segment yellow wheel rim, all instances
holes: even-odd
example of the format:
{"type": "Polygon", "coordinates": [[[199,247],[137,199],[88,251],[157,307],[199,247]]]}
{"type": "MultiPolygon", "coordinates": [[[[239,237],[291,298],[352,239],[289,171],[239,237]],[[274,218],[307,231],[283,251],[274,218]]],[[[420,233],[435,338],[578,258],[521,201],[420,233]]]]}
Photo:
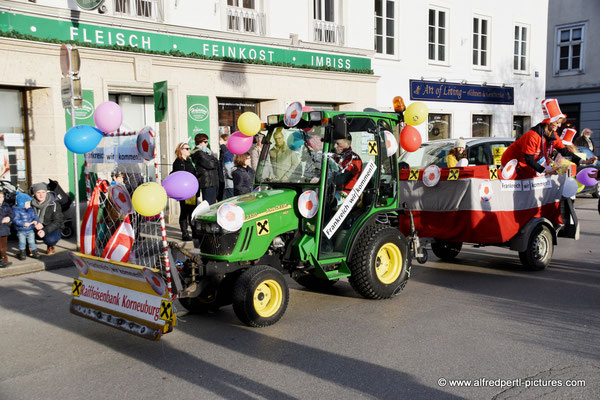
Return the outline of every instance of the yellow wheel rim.
{"type": "Polygon", "coordinates": [[[274,280],[267,280],[260,283],[257,287],[254,292],[253,300],[254,308],[259,316],[264,317],[269,317],[275,314],[280,308],[283,301],[283,291],[280,284],[274,280]]]}
{"type": "Polygon", "coordinates": [[[402,255],[400,249],[394,243],[386,243],[378,251],[375,262],[375,269],[377,277],[383,284],[391,284],[397,280],[402,270],[402,255]]]}

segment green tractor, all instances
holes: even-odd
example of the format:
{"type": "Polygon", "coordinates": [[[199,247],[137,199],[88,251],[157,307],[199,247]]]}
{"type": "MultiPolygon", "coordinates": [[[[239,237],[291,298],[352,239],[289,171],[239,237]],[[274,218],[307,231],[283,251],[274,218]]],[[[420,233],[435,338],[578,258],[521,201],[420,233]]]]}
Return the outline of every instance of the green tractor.
{"type": "Polygon", "coordinates": [[[306,111],[294,127],[287,126],[284,114],[268,116],[262,149],[255,177],[255,191],[219,202],[196,214],[193,221],[197,234],[194,250],[189,251],[171,243],[172,257],[178,269],[173,278],[180,303],[191,312],[206,312],[230,304],[241,321],[249,326],[260,327],[272,325],[282,317],[288,305],[289,289],[283,273],[288,274],[301,285],[311,290],[325,290],[342,278],[346,278],[358,293],[367,299],[387,299],[401,293],[410,275],[411,259],[408,241],[397,228],[397,214],[401,207],[398,195],[398,168],[396,152],[388,156],[389,137],[403,120],[400,114],[370,112],[306,111]],[[347,181],[340,184],[340,177],[348,176],[336,155],[336,145],[341,139],[351,143],[354,164],[362,165],[350,188],[347,181]]]}

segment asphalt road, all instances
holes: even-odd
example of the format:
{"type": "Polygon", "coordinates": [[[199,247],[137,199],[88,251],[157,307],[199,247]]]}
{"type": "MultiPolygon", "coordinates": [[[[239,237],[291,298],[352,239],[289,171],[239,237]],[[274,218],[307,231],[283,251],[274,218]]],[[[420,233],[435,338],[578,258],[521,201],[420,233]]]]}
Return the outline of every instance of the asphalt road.
{"type": "Polygon", "coordinates": [[[329,294],[306,291],[290,280],[291,303],[282,320],[270,328],[254,329],[241,325],[229,306],[212,315],[180,315],[178,328],[158,342],[150,342],[72,315],[68,311],[72,280],[77,275],[74,267],[0,279],[0,399],[153,399],[158,398],[199,399],[378,398],[385,399],[450,398],[589,399],[600,397],[600,222],[595,199],[578,199],[576,205],[582,228],[581,240],[560,239],[550,269],[540,272],[522,272],[517,254],[500,248],[465,248],[454,263],[443,263],[431,255],[426,265],[414,264],[411,279],[399,297],[384,301],[365,300],[356,295],[346,281],[339,282],[329,294]],[[453,387],[455,379],[469,379],[472,387],[453,387]],[[583,387],[566,387],[572,383],[583,387]]]}

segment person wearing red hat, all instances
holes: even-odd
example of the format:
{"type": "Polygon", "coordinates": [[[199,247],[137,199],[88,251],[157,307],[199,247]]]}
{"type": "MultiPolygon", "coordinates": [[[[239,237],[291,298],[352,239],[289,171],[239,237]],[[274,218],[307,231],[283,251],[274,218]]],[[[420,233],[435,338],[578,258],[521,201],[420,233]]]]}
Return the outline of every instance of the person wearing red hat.
{"type": "Polygon", "coordinates": [[[598,157],[594,157],[588,160],[583,160],[568,149],[557,135],[556,131],[566,119],[566,115],[562,114],[556,99],[547,99],[542,102],[542,108],[544,115],[544,120],[532,128],[508,147],[502,156],[501,163],[503,167],[509,162],[514,159],[518,161],[515,179],[528,179],[536,176],[536,173],[557,174],[558,167],[551,167],[551,156],[554,149],[563,156],[568,157],[577,165],[586,165],[593,164],[598,157]]]}

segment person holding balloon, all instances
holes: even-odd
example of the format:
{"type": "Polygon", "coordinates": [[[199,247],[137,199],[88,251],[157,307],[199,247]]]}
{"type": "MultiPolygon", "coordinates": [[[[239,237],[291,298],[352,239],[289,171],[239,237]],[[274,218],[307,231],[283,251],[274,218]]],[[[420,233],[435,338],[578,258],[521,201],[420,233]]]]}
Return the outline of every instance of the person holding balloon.
{"type": "Polygon", "coordinates": [[[210,204],[216,203],[217,192],[219,185],[219,178],[218,169],[220,165],[219,161],[208,146],[208,135],[201,133],[196,135],[194,139],[195,141],[196,147],[191,154],[191,159],[196,168],[196,175],[198,179],[199,187],[202,193],[202,198],[210,204]]]}
{"type": "Polygon", "coordinates": [[[560,166],[551,167],[551,156],[554,149],[564,157],[569,157],[571,161],[577,165],[587,165],[595,163],[598,157],[593,157],[588,160],[583,160],[575,154],[571,152],[557,135],[556,131],[566,119],[566,115],[561,112],[557,99],[547,99],[542,102],[542,109],[545,119],[530,130],[510,145],[502,155],[501,163],[503,168],[512,160],[516,159],[518,163],[517,166],[515,179],[526,179],[535,177],[537,173],[545,173],[551,175],[556,175],[560,166]]]}
{"type": "MultiPolygon", "coordinates": [[[[191,149],[187,142],[182,142],[177,145],[175,152],[176,158],[173,163],[173,168],[172,172],[185,171],[197,176],[197,172],[195,166],[190,157],[191,149]]],[[[192,239],[188,232],[188,226],[192,227],[192,233],[194,233],[193,225],[191,222],[191,215],[195,208],[196,193],[191,199],[179,201],[180,207],[179,223],[182,234],[182,241],[191,241],[192,239]]]]}

